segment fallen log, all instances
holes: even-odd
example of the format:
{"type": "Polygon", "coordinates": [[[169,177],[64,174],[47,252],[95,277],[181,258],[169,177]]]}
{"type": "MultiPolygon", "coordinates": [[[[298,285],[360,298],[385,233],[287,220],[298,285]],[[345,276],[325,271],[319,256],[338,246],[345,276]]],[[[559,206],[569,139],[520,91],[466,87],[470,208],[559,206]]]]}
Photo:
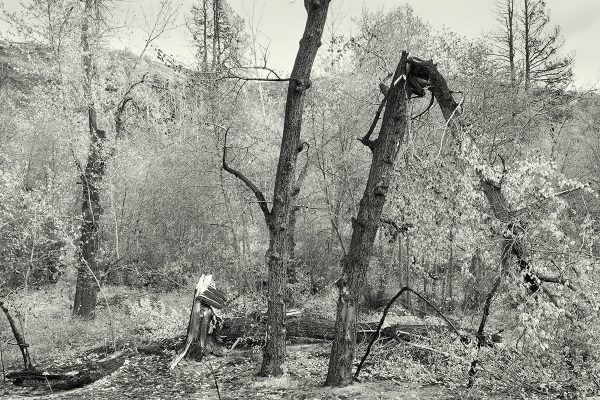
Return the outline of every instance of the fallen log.
{"type": "Polygon", "coordinates": [[[98,380],[114,372],[123,365],[127,356],[127,352],[118,352],[102,360],[96,361],[89,361],[83,364],[59,368],[55,368],[32,370],[12,371],[6,374],[6,378],[12,380],[14,385],[28,387],[38,387],[49,388],[52,390],[68,390],[82,387],[98,380]]]}
{"type": "MultiPolygon", "coordinates": [[[[226,342],[238,341],[247,344],[263,343],[266,332],[266,317],[254,314],[223,319],[223,326],[218,332],[220,339],[226,342]]],[[[287,337],[333,340],[335,329],[335,321],[311,315],[300,314],[300,315],[287,316],[285,320],[287,337]]],[[[407,324],[394,324],[386,327],[380,332],[381,336],[392,339],[397,336],[404,340],[410,340],[414,336],[428,336],[432,333],[443,333],[449,331],[449,327],[445,325],[407,324]]],[[[357,323],[357,342],[363,342],[369,340],[378,327],[376,322],[357,323]]]]}

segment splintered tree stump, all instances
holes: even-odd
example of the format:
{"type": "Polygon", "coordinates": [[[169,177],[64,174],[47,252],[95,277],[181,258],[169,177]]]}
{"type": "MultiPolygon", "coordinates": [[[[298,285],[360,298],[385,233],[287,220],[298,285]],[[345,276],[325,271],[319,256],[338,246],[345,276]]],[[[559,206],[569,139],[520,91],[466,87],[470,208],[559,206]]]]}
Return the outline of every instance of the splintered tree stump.
{"type": "Polygon", "coordinates": [[[216,340],[215,334],[221,324],[221,318],[216,315],[215,310],[225,307],[226,303],[225,295],[215,287],[212,279],[212,275],[206,275],[202,274],[197,284],[192,304],[188,326],[186,339],[182,350],[169,365],[173,370],[184,357],[189,357],[199,361],[205,355],[210,354],[222,356],[222,349],[216,340]]]}

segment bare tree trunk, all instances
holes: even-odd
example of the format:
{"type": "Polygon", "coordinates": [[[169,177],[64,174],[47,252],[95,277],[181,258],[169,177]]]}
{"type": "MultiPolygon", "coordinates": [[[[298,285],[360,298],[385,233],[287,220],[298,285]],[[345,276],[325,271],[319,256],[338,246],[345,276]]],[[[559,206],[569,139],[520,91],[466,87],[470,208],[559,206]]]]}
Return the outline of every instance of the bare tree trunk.
{"type": "MultiPolygon", "coordinates": [[[[410,286],[410,271],[411,273],[410,266],[411,260],[410,247],[410,234],[406,232],[406,249],[404,269],[405,269],[404,274],[404,286],[410,286]]],[[[404,301],[406,305],[410,308],[412,308],[412,299],[407,291],[404,296],[404,301]]]]}
{"type": "Polygon", "coordinates": [[[282,141],[274,189],[273,202],[269,224],[270,236],[270,246],[267,252],[268,268],[268,315],[267,340],[264,350],[261,374],[278,376],[283,373],[282,367],[285,360],[285,329],[284,318],[285,312],[284,299],[287,280],[286,274],[290,259],[289,251],[291,247],[289,242],[292,237],[286,230],[294,229],[289,223],[294,204],[296,179],[295,172],[298,154],[301,149],[300,138],[305,95],[311,84],[310,74],[321,40],[330,0],[304,0],[305,8],[308,13],[304,34],[301,40],[288,88],[282,141]]]}
{"type": "Polygon", "coordinates": [[[507,0],[507,14],[508,42],[509,62],[511,85],[513,88],[516,87],[516,77],[515,54],[514,25],[514,0],[507,0]]]}
{"type": "Polygon", "coordinates": [[[203,14],[203,57],[202,72],[206,72],[208,68],[208,55],[207,32],[208,28],[207,25],[208,21],[207,8],[207,3],[206,5],[207,0],[202,0],[203,14]]]}
{"type": "Polygon", "coordinates": [[[213,27],[212,50],[212,61],[211,59],[212,67],[212,71],[216,71],[218,67],[217,60],[217,55],[219,51],[218,46],[219,27],[218,26],[218,0],[213,0],[213,27]]]}
{"type": "Polygon", "coordinates": [[[372,150],[372,161],[366,187],[360,203],[357,217],[352,221],[353,231],[351,242],[348,252],[342,260],[343,276],[338,282],[339,293],[336,322],[336,332],[330,357],[326,385],[343,386],[352,383],[352,367],[355,353],[356,337],[357,309],[374,243],[388,189],[392,182],[394,167],[398,152],[408,126],[407,107],[407,95],[405,88],[407,52],[403,52],[392,81],[392,85],[386,93],[384,99],[385,111],[377,139],[371,140],[371,129],[361,141],[372,150]]]}
{"type": "Polygon", "coordinates": [[[402,236],[399,232],[397,236],[398,246],[397,260],[398,266],[398,282],[401,287],[405,281],[404,272],[403,254],[402,247],[402,236]]]}
{"type": "Polygon", "coordinates": [[[104,167],[103,142],[105,138],[105,132],[97,129],[97,119],[92,90],[93,71],[91,50],[89,42],[89,36],[90,22],[95,4],[95,0],[86,0],[82,24],[81,42],[83,55],[82,59],[84,74],[83,92],[87,103],[88,119],[88,126],[90,137],[90,145],[85,170],[81,171],[82,197],[82,218],[80,248],[80,259],[73,310],[73,314],[86,318],[94,318],[98,291],[96,275],[98,271],[96,258],[96,254],[99,246],[98,235],[102,210],[100,204],[99,186],[104,174],[104,167]]]}
{"type": "Polygon", "coordinates": [[[508,60],[510,77],[511,87],[516,88],[517,79],[516,75],[515,54],[516,48],[515,37],[516,27],[515,4],[515,0],[498,0],[498,3],[496,11],[498,21],[502,24],[502,36],[498,38],[502,45],[502,51],[506,45],[507,54],[502,54],[501,56],[503,60],[508,60]]]}
{"type": "Polygon", "coordinates": [[[221,69],[222,65],[221,54],[222,50],[221,49],[221,28],[220,24],[221,20],[221,10],[222,8],[220,0],[214,0],[215,4],[215,13],[214,17],[215,21],[215,27],[216,47],[217,51],[215,56],[217,61],[217,69],[221,69]]]}
{"type": "MultiPolygon", "coordinates": [[[[446,267],[445,286],[444,303],[448,310],[453,310],[453,289],[452,285],[453,273],[453,266],[454,262],[453,257],[453,246],[451,242],[449,252],[448,261],[446,267]]],[[[451,235],[452,238],[452,232],[451,235]]]]}
{"type": "Polygon", "coordinates": [[[264,376],[280,376],[283,372],[283,364],[285,360],[285,298],[287,269],[290,262],[291,241],[294,235],[289,232],[295,228],[289,222],[295,206],[294,201],[300,190],[298,184],[300,179],[296,179],[296,167],[298,154],[303,148],[300,142],[303,109],[306,91],[311,85],[310,74],[321,40],[330,0],[305,0],[304,4],[307,12],[307,19],[304,32],[289,81],[285,111],[283,133],[275,181],[272,207],[269,211],[266,199],[258,187],[240,172],[226,165],[226,150],[223,154],[223,168],[244,182],[255,194],[269,230],[269,247],[266,253],[266,260],[268,268],[268,312],[267,337],[260,374],[264,376]]]}

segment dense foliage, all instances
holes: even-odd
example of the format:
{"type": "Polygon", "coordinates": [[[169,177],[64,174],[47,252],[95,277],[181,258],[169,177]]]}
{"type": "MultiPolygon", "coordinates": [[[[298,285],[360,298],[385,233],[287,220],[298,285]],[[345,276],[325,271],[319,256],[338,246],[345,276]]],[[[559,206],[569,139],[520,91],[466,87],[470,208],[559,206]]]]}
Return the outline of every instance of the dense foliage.
{"type": "MultiPolygon", "coordinates": [[[[382,96],[379,85],[388,82],[402,49],[417,57],[434,60],[460,99],[466,128],[463,140],[453,137],[436,104],[429,108],[429,95],[409,101],[413,119],[401,148],[365,284],[363,307],[368,315],[408,284],[470,331],[475,331],[493,280],[502,279],[492,307],[489,331],[503,331],[504,347],[487,351],[469,343],[467,350],[447,337],[436,338],[446,351],[480,353],[481,364],[511,370],[525,389],[591,394],[600,391],[599,212],[600,97],[570,88],[570,69],[562,81],[544,79],[544,71],[506,73],[508,57],[498,57],[498,36],[472,39],[430,26],[407,5],[384,12],[365,12],[356,22],[355,35],[347,37],[331,30],[324,38],[305,106],[302,140],[308,144],[299,156],[298,172],[306,162],[306,175],[297,199],[292,251],[296,278],[286,294],[288,304],[333,317],[335,284],[341,273],[340,260],[346,253],[369,166],[370,152],[358,139],[366,133],[382,96]],[[516,215],[510,225],[496,217],[482,190],[482,177],[495,179],[516,215]],[[518,224],[519,243],[526,243],[527,270],[514,259],[503,269],[503,246],[518,224]],[[524,279],[531,269],[542,279],[541,289],[533,294],[524,279]]],[[[106,171],[101,183],[101,215],[98,283],[108,292],[147,289],[164,294],[185,290],[203,273],[212,273],[244,312],[264,310],[268,231],[255,197],[242,182],[221,169],[227,131],[227,162],[256,183],[271,205],[286,92],[271,69],[259,65],[264,56],[244,22],[225,1],[204,0],[185,12],[198,59],[188,65],[168,57],[166,51],[151,52],[151,34],[141,55],[111,48],[99,27],[92,34],[92,47],[95,61],[93,95],[97,105],[99,123],[107,133],[106,171]]],[[[70,1],[35,1],[21,14],[5,14],[26,42],[0,41],[0,299],[31,310],[30,291],[62,281],[72,284],[78,256],[82,168],[88,150],[78,35],[67,27],[78,27],[79,7],[66,14],[70,1]],[[31,25],[17,24],[34,15],[31,25]],[[50,14],[49,25],[39,15],[50,14]]],[[[168,321],[184,321],[179,312],[128,299],[114,307],[145,323],[138,329],[155,332],[157,338],[172,335],[168,321]]],[[[392,378],[399,371],[389,366],[413,360],[413,375],[430,377],[425,360],[414,349],[399,356],[379,353],[380,370],[367,375],[378,378],[392,378]]],[[[402,297],[403,313],[432,314],[431,306],[413,297],[402,297]]],[[[436,373],[459,381],[450,361],[436,373]]],[[[545,18],[544,2],[536,2],[536,18],[545,18]]],[[[553,46],[559,39],[558,28],[549,33],[553,46]]],[[[39,329],[33,317],[28,329],[39,329]]],[[[98,305],[111,307],[106,297],[98,305]]]]}

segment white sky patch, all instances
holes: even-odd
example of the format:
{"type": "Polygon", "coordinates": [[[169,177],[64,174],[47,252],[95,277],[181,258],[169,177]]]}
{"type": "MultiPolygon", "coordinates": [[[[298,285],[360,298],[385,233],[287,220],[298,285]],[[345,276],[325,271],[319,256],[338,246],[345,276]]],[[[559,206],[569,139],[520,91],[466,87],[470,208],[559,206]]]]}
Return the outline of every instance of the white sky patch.
{"type": "MultiPolygon", "coordinates": [[[[407,3],[412,6],[418,16],[431,24],[432,28],[438,29],[445,25],[451,30],[468,37],[474,38],[494,29],[496,25],[493,13],[493,0],[347,0],[332,0],[328,29],[334,28],[337,34],[352,34],[352,20],[360,16],[362,10],[388,10],[407,3]]],[[[269,49],[269,66],[281,71],[289,71],[292,67],[306,18],[303,0],[228,0],[229,4],[246,21],[246,25],[253,25],[257,31],[260,43],[269,49]]],[[[550,25],[560,25],[565,38],[564,54],[575,54],[574,72],[577,86],[584,88],[600,79],[600,52],[596,41],[600,34],[600,0],[547,0],[551,18],[550,25]]],[[[113,40],[113,45],[120,48],[129,48],[136,52],[142,47],[148,23],[144,18],[151,19],[157,8],[158,0],[132,0],[117,3],[119,8],[114,12],[121,25],[127,24],[134,28],[120,30],[118,39],[113,40]]],[[[194,0],[178,0],[181,7],[176,23],[178,27],[156,41],[155,45],[185,63],[192,63],[195,51],[185,23],[194,0]]],[[[20,0],[1,0],[9,10],[17,9],[20,0]]],[[[5,33],[7,29],[4,22],[0,21],[0,32],[5,33]]]]}

